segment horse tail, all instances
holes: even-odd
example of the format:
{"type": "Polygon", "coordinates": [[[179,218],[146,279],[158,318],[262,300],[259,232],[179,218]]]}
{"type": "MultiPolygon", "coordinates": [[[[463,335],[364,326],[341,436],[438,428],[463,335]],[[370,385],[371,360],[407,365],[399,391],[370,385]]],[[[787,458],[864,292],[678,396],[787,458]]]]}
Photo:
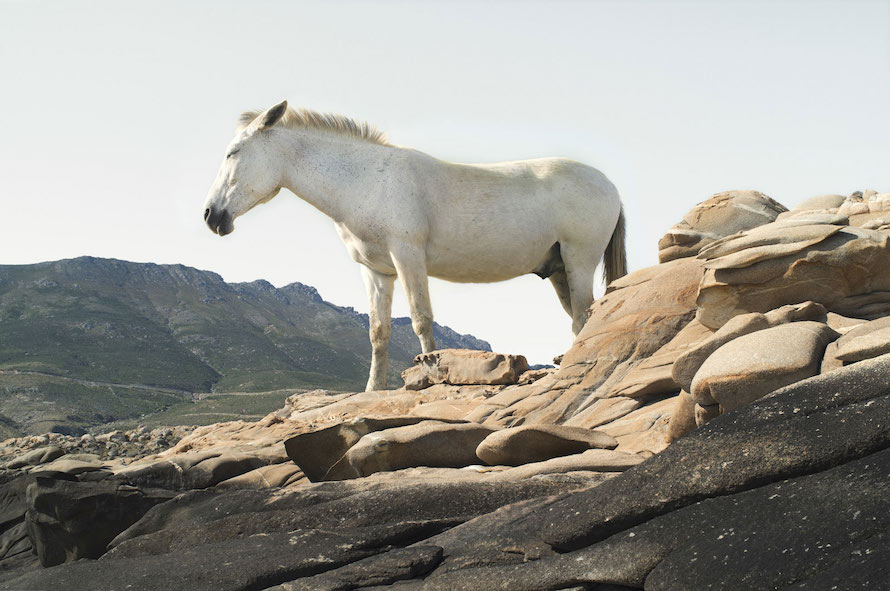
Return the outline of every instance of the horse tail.
{"type": "Polygon", "coordinates": [[[627,266],[625,240],[625,219],[623,211],[623,206],[620,206],[619,215],[617,222],[603,256],[603,276],[607,286],[614,281],[627,274],[627,266]]]}

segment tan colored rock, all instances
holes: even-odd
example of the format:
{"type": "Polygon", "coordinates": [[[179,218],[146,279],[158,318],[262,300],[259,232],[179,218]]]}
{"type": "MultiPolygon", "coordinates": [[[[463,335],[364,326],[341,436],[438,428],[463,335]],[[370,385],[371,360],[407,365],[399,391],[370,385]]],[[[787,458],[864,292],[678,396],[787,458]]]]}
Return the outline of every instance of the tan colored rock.
{"type": "MultiPolygon", "coordinates": [[[[32,471],[52,471],[64,473],[72,475],[78,475],[87,472],[106,470],[110,467],[110,463],[103,462],[97,458],[74,457],[75,453],[31,468],[32,471]]],[[[86,456],[91,454],[77,454],[77,456],[86,456]]]]}
{"type": "Polygon", "coordinates": [[[837,341],[837,349],[834,357],[844,364],[848,364],[879,356],[890,352],[890,317],[884,317],[864,324],[849,331],[837,341]]]}
{"type": "Polygon", "coordinates": [[[436,467],[461,467],[479,463],[475,451],[481,441],[496,429],[476,424],[455,424],[436,421],[424,421],[413,425],[393,428],[371,433],[362,437],[326,474],[325,480],[340,480],[365,476],[376,472],[399,470],[405,468],[421,466],[436,467]]]}
{"type": "Polygon", "coordinates": [[[780,222],[757,228],[757,240],[752,240],[744,233],[723,242],[719,248],[701,252],[707,270],[699,288],[697,318],[706,326],[717,329],[734,317],[749,312],[765,312],[782,305],[810,300],[824,305],[828,310],[845,316],[870,319],[890,314],[890,236],[862,228],[827,226],[823,241],[811,243],[816,231],[800,243],[807,245],[800,249],[785,242],[790,229],[780,222]],[[752,246],[737,252],[733,242],[752,246]],[[779,254],[773,246],[781,246],[779,254]],[[795,252],[786,252],[785,247],[795,252]]]}
{"type": "Polygon", "coordinates": [[[693,378],[700,367],[712,353],[727,343],[741,336],[786,323],[808,320],[825,322],[827,318],[826,309],[821,305],[811,301],[779,307],[766,313],[752,313],[739,315],[730,320],[708,338],[678,357],[672,366],[672,377],[677,386],[688,392],[691,391],[693,378]]]}
{"type": "Polygon", "coordinates": [[[712,335],[713,331],[694,319],[678,332],[676,336],[650,356],[639,360],[629,360],[618,366],[613,373],[597,391],[597,396],[607,397],[618,396],[635,397],[670,394],[680,390],[681,386],[673,376],[673,366],[678,359],[712,335]]]}
{"type": "Polygon", "coordinates": [[[223,453],[216,457],[211,457],[192,466],[186,470],[187,488],[203,488],[211,486],[269,464],[272,458],[261,454],[254,455],[235,451],[228,453],[223,453]]]}
{"type": "Polygon", "coordinates": [[[698,405],[705,406],[719,404],[720,411],[725,413],[750,403],[779,388],[818,374],[822,358],[827,344],[837,338],[838,334],[825,324],[811,321],[784,324],[741,336],[720,347],[705,360],[693,379],[690,393],[698,405]]]}
{"type": "Polygon", "coordinates": [[[647,401],[643,398],[611,397],[594,399],[592,403],[573,415],[566,423],[567,425],[594,428],[602,426],[626,416],[645,405],[647,401]]]}
{"type": "Polygon", "coordinates": [[[655,398],[633,411],[609,423],[602,425],[598,429],[615,437],[618,442],[617,451],[649,456],[661,452],[670,442],[668,435],[671,417],[679,394],[659,398],[655,398]]]}
{"type": "Polygon", "coordinates": [[[803,201],[792,208],[791,211],[804,211],[823,210],[836,209],[842,205],[846,200],[846,196],[835,194],[827,194],[812,197],[803,201]]]}
{"type": "Polygon", "coordinates": [[[493,474],[487,478],[497,481],[521,480],[544,474],[551,474],[581,471],[604,472],[620,472],[628,469],[643,462],[645,458],[638,455],[611,450],[591,449],[579,454],[559,457],[541,462],[530,463],[493,474]]]}
{"type": "Polygon", "coordinates": [[[520,376],[517,382],[518,385],[524,385],[533,383],[556,372],[558,368],[540,368],[538,369],[529,369],[520,376]]]}
{"type": "Polygon", "coordinates": [[[828,344],[820,366],[820,374],[822,374],[842,368],[844,364],[836,357],[838,346],[837,341],[828,344]]]}
{"type": "Polygon", "coordinates": [[[756,228],[737,236],[728,237],[709,245],[700,252],[699,257],[709,261],[705,266],[709,269],[730,269],[747,267],[762,260],[773,259],[799,252],[810,246],[822,242],[842,230],[842,226],[820,223],[812,223],[808,220],[792,220],[776,222],[756,228]]]}
{"type": "Polygon", "coordinates": [[[850,224],[849,217],[844,215],[827,211],[790,211],[780,214],[777,218],[776,222],[792,221],[799,224],[824,224],[845,226],[850,224]]]}
{"type": "Polygon", "coordinates": [[[523,373],[529,369],[526,358],[521,355],[508,355],[483,351],[456,349],[443,349],[415,356],[415,365],[401,374],[405,382],[405,388],[409,390],[418,390],[426,388],[433,384],[468,385],[480,384],[487,385],[495,385],[516,384],[523,373]]]}
{"type": "Polygon", "coordinates": [[[370,417],[403,416],[411,414],[419,405],[436,401],[487,398],[497,393],[506,386],[452,386],[444,384],[438,384],[419,391],[393,390],[370,391],[344,394],[327,405],[293,413],[286,417],[293,434],[294,424],[336,424],[357,417],[366,416],[370,417]]]}
{"type": "Polygon", "coordinates": [[[542,461],[556,457],[580,453],[591,448],[614,449],[618,444],[614,437],[602,432],[584,428],[553,425],[530,425],[495,431],[484,439],[476,449],[476,454],[479,459],[490,465],[506,465],[513,466],[542,461]]]}
{"type": "Polygon", "coordinates": [[[854,328],[868,322],[864,320],[856,318],[850,318],[830,312],[827,315],[827,324],[833,329],[840,334],[843,335],[854,328]]]}
{"type": "Polygon", "coordinates": [[[295,435],[284,442],[284,447],[289,458],[302,469],[309,480],[316,482],[323,480],[328,472],[346,453],[353,446],[369,433],[416,424],[427,420],[423,417],[413,416],[396,416],[394,417],[357,417],[336,425],[295,435]]]}
{"type": "Polygon", "coordinates": [[[697,426],[701,426],[720,415],[721,411],[719,404],[705,405],[695,404],[694,410],[695,422],[697,426]]]}
{"type": "Polygon", "coordinates": [[[429,419],[448,421],[458,421],[465,420],[466,416],[474,411],[478,408],[486,403],[486,398],[475,398],[473,399],[442,400],[423,403],[414,408],[411,412],[412,415],[429,419]]]}
{"type": "Polygon", "coordinates": [[[707,200],[698,204],[689,211],[681,222],[672,227],[658,243],[659,253],[659,262],[663,263],[680,258],[695,256],[705,246],[718,239],[774,221],[779,214],[788,210],[779,203],[757,191],[729,191],[716,194],[707,200]]]}
{"type": "Polygon", "coordinates": [[[668,438],[671,443],[692,430],[696,427],[695,401],[688,392],[682,391],[677,397],[675,403],[668,433],[668,438]]]}
{"type": "Polygon", "coordinates": [[[278,488],[308,482],[305,476],[297,465],[290,463],[284,463],[264,466],[223,481],[216,485],[215,489],[252,488],[278,488]]]}

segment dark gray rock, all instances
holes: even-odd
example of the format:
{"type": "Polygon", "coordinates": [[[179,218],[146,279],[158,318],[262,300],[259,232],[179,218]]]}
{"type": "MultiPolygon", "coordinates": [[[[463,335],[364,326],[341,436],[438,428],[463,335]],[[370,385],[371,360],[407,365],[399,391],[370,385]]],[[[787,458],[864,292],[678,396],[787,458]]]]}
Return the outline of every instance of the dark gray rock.
{"type": "Polygon", "coordinates": [[[148,509],[175,496],[174,492],[157,489],[144,489],[112,482],[70,482],[37,476],[26,488],[27,513],[26,520],[28,534],[43,566],[51,566],[82,558],[97,558],[104,553],[109,542],[117,535],[138,520],[148,509]]]}
{"type": "Polygon", "coordinates": [[[336,482],[320,484],[309,489],[277,494],[266,491],[233,491],[214,494],[202,491],[183,495],[171,502],[155,507],[139,522],[119,536],[110,544],[113,548],[106,558],[166,553],[205,543],[262,533],[282,532],[300,528],[321,528],[330,529],[392,524],[408,524],[413,528],[422,525],[428,530],[427,537],[505,505],[530,498],[544,497],[581,488],[586,484],[530,480],[507,483],[469,482],[383,486],[364,491],[360,485],[336,482]]]}
{"type": "Polygon", "coordinates": [[[57,591],[61,589],[75,589],[85,591],[119,591],[125,589],[138,589],[142,591],[169,591],[175,589],[187,589],[191,591],[242,591],[267,588],[287,581],[324,572],[388,549],[389,538],[369,528],[368,532],[352,532],[348,534],[317,530],[301,530],[290,532],[256,535],[193,546],[174,553],[159,555],[146,555],[115,560],[83,560],[29,573],[8,583],[8,588],[20,591],[57,591]]]}
{"type": "Polygon", "coordinates": [[[398,581],[416,578],[425,574],[438,564],[442,556],[442,548],[435,546],[416,545],[412,547],[395,549],[382,553],[316,576],[283,584],[268,591],[348,591],[359,587],[363,588],[384,585],[389,585],[398,581]]]}
{"type": "Polygon", "coordinates": [[[560,520],[549,517],[541,524],[544,541],[561,550],[577,549],[644,521],[705,498],[737,492],[786,478],[815,472],[867,455],[890,445],[890,431],[886,419],[890,410],[890,354],[786,386],[754,404],[724,415],[674,443],[659,455],[594,489],[574,494],[553,510],[573,518],[560,520]]]}
{"type": "Polygon", "coordinates": [[[28,508],[25,492],[29,484],[34,482],[34,477],[29,475],[21,475],[0,486],[0,585],[5,580],[16,577],[28,570],[39,567],[39,563],[32,551],[32,544],[27,532],[25,517],[28,508]]]}
{"type": "Polygon", "coordinates": [[[782,588],[783,590],[812,590],[816,589],[837,590],[870,590],[885,587],[890,579],[890,533],[884,532],[860,542],[846,547],[844,553],[833,563],[820,570],[810,573],[797,582],[782,588]]]}
{"type": "Polygon", "coordinates": [[[41,569],[38,557],[29,550],[4,559],[0,560],[0,589],[13,589],[5,585],[7,582],[15,579],[21,576],[27,572],[41,569]]]}
{"type": "MultiPolygon", "coordinates": [[[[449,589],[467,591],[497,589],[520,591],[554,590],[606,582],[655,591],[683,589],[743,589],[752,591],[777,589],[809,579],[814,581],[847,564],[851,556],[867,560],[867,575],[859,575],[863,581],[883,584],[878,575],[888,568],[868,559],[870,548],[886,549],[886,543],[875,539],[887,534],[890,518],[886,505],[890,489],[890,450],[883,451],[823,472],[775,483],[744,492],[701,501],[618,533],[597,544],[564,554],[554,554],[513,564],[467,565],[461,569],[436,571],[405,589],[449,589]]],[[[478,536],[484,536],[481,524],[475,528],[478,536]]],[[[470,522],[461,527],[472,530],[474,523],[470,522]]],[[[845,568],[834,574],[838,580],[845,568]]],[[[506,546],[504,552],[516,551],[506,546]]]]}

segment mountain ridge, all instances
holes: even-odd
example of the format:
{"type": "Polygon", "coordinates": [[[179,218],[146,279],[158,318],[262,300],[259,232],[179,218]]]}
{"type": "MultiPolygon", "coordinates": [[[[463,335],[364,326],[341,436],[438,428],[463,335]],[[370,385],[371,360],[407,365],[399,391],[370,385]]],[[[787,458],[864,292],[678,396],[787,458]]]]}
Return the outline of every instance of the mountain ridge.
{"type": "MultiPolygon", "coordinates": [[[[64,379],[153,387],[155,402],[133,401],[138,413],[171,403],[169,390],[224,393],[317,388],[362,390],[370,361],[366,314],[325,301],[314,287],[297,282],[278,288],[264,280],[227,284],[219,274],[179,264],[165,265],[92,257],[81,257],[26,265],[0,265],[0,370],[8,370],[0,378],[0,415],[28,430],[37,422],[45,431],[68,423],[83,427],[108,422],[108,417],[123,418],[127,401],[115,405],[114,413],[103,410],[99,398],[116,399],[123,394],[112,388],[103,396],[92,386],[47,424],[46,413],[35,408],[34,399],[58,408],[60,398],[70,397],[78,389],[59,382],[64,379]]],[[[398,385],[400,371],[408,367],[421,348],[408,318],[394,318],[390,352],[390,384],[398,385]]],[[[443,347],[490,349],[489,343],[436,324],[436,340],[443,347]]]]}

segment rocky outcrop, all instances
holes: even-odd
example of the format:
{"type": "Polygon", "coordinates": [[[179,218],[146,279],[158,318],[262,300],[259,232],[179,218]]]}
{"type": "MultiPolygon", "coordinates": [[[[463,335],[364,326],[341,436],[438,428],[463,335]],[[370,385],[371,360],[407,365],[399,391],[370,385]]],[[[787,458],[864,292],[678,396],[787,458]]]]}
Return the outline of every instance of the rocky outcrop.
{"type": "Polygon", "coordinates": [[[881,317],[890,313],[890,233],[844,225],[844,218],[827,221],[796,217],[771,223],[711,244],[699,254],[707,270],[699,290],[697,318],[706,326],[717,330],[736,315],[752,312],[766,312],[786,304],[813,301],[840,315],[869,319],[881,317]]]}
{"type": "Polygon", "coordinates": [[[758,191],[729,191],[723,193],[719,193],[692,208],[682,221],[672,227],[658,243],[659,262],[663,263],[680,258],[694,256],[704,247],[718,239],[774,221],[779,214],[788,211],[785,207],[758,191]]]}
{"type": "Polygon", "coordinates": [[[889,575],[886,498],[890,491],[890,339],[882,278],[876,276],[886,264],[889,198],[876,192],[815,198],[789,211],[761,194],[725,193],[699,205],[671,233],[664,255],[672,260],[631,274],[611,284],[558,368],[528,373],[519,357],[444,351],[418,357],[409,390],[345,393],[320,390],[288,396],[284,407],[255,423],[239,421],[196,428],[166,450],[145,450],[144,457],[114,458],[46,439],[5,455],[0,478],[0,577],[17,589],[97,588],[294,589],[528,589],[879,588],[889,575]],[[25,559],[33,549],[56,566],[39,570],[25,559]],[[102,534],[89,541],[80,514],[102,534]],[[14,582],[3,568],[22,574],[14,582]]]}
{"type": "Polygon", "coordinates": [[[307,485],[275,492],[266,490],[194,491],[156,506],[111,543],[112,550],[97,561],[83,560],[25,574],[14,582],[17,589],[77,588],[88,580],[94,589],[117,589],[132,585],[145,590],[173,588],[185,581],[191,589],[349,588],[366,573],[368,583],[411,589],[558,589],[608,583],[633,588],[700,588],[743,585],[749,589],[773,589],[803,582],[841,582],[874,587],[880,584],[888,546],[882,533],[890,524],[884,507],[890,480],[890,433],[883,418],[890,411],[889,354],[796,383],[718,418],[680,439],[661,453],[612,478],[578,482],[569,471],[563,479],[526,478],[520,481],[452,481],[445,483],[363,479],[307,485]]]}

